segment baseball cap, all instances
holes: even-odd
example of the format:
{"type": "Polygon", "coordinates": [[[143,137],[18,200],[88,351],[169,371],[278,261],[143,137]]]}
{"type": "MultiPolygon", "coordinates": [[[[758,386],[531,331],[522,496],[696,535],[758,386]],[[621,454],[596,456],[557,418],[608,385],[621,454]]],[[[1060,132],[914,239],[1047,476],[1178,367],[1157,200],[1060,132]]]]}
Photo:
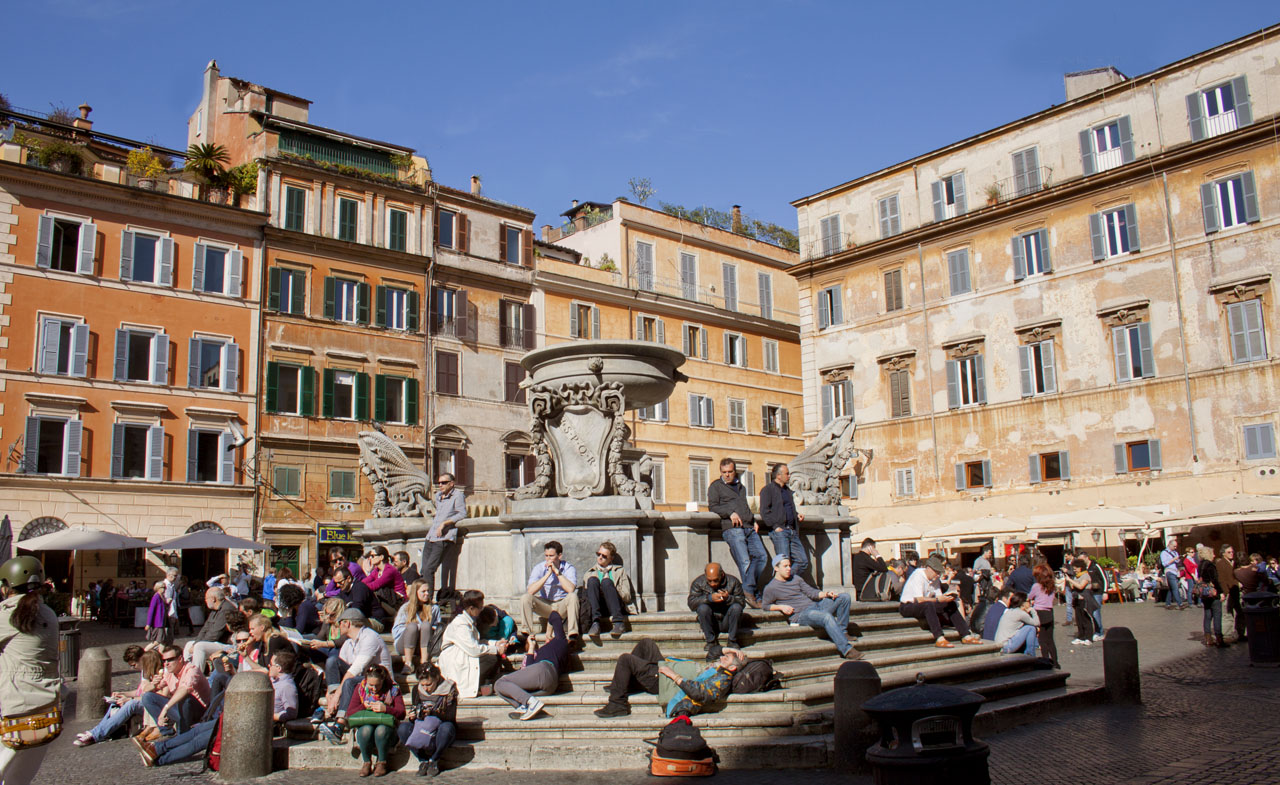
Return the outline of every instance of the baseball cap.
{"type": "Polygon", "coordinates": [[[772,562],[772,566],[777,567],[781,561],[790,559],[789,555],[785,554],[778,554],[774,556],[772,562]]]}
{"type": "Polygon", "coordinates": [[[363,623],[367,623],[367,618],[364,613],[357,608],[348,608],[340,615],[338,621],[355,621],[363,623]]]}

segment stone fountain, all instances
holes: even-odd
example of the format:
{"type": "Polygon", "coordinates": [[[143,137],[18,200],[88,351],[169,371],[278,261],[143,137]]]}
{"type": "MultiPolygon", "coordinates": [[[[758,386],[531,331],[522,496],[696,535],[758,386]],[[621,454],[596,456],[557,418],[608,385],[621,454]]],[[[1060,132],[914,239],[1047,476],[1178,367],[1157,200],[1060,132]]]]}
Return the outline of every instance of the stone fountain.
{"type": "MultiPolygon", "coordinates": [[[[624,412],[663,402],[686,377],[678,371],[685,355],[669,346],[641,341],[578,341],[536,349],[523,357],[536,467],[532,481],[515,491],[506,514],[464,520],[455,564],[444,565],[457,576],[454,586],[479,589],[499,603],[510,603],[524,591],[529,570],[540,560],[545,541],[560,541],[566,558],[583,572],[594,563],[594,551],[602,540],[613,541],[636,586],[642,610],[682,610],[689,585],[712,558],[733,569],[727,546],[719,538],[719,517],[704,511],[655,511],[651,493],[651,459],[632,445],[624,412]]],[[[813,549],[814,577],[828,589],[850,585],[849,529],[855,521],[840,503],[837,479],[854,452],[852,419],[840,418],[823,429],[805,452],[791,460],[792,484],[806,517],[804,531],[813,549]]],[[[409,551],[416,561],[432,515],[430,478],[405,457],[397,445],[384,435],[373,431],[360,434],[361,469],[374,487],[375,506],[362,534],[365,542],[409,551]]]]}

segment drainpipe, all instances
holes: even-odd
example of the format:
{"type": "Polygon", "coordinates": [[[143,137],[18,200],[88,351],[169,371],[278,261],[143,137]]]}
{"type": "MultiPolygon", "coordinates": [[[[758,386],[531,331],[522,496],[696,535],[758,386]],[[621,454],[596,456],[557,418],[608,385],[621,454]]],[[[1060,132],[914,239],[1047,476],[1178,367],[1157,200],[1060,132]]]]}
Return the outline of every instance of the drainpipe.
{"type": "Polygon", "coordinates": [[[435,200],[439,192],[434,183],[428,183],[428,193],[431,197],[429,212],[432,223],[432,229],[430,243],[431,253],[428,259],[424,280],[424,299],[426,303],[424,325],[424,377],[423,381],[424,395],[423,418],[424,436],[424,456],[423,461],[424,473],[430,475],[431,469],[430,463],[432,454],[430,437],[436,400],[433,367],[433,338],[431,317],[432,313],[433,297],[434,268],[439,249],[436,240],[438,233],[435,224],[435,200]]]}
{"type": "Polygon", "coordinates": [[[940,483],[941,479],[936,423],[936,414],[933,401],[934,397],[934,388],[932,374],[931,357],[927,354],[932,346],[929,327],[928,311],[923,262],[923,250],[922,243],[917,243],[918,263],[921,284],[922,314],[925,333],[925,339],[924,343],[926,354],[923,360],[925,366],[929,397],[929,410],[931,433],[933,445],[933,458],[935,474],[935,482],[940,483]]]}
{"type": "Polygon", "coordinates": [[[1178,317],[1178,329],[1182,362],[1182,367],[1193,462],[1198,462],[1198,444],[1189,375],[1189,365],[1184,324],[1185,320],[1180,283],[1174,228],[1171,215],[1171,202],[1166,172],[1162,172],[1161,176],[1165,206],[1165,213],[1170,249],[1170,259],[1178,317]]]}

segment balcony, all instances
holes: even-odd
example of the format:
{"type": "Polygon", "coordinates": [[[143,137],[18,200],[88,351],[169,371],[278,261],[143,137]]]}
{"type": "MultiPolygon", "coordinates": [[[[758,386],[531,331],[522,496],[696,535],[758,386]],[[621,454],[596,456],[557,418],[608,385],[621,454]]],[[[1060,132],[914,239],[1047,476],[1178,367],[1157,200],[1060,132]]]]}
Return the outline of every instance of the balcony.
{"type": "Polygon", "coordinates": [[[392,154],[333,141],[316,136],[290,131],[280,131],[277,148],[279,153],[296,156],[337,167],[349,167],[374,174],[390,177],[399,177],[402,173],[402,167],[392,160],[392,154]]]}
{"type": "Polygon", "coordinates": [[[842,232],[835,233],[823,236],[813,240],[802,243],[801,259],[805,261],[824,258],[845,250],[855,247],[856,243],[853,240],[852,236],[842,232]]]}
{"type": "Polygon", "coordinates": [[[1205,117],[1205,129],[1207,137],[1212,137],[1227,133],[1236,130],[1238,126],[1237,117],[1235,109],[1232,109],[1205,117]]]}
{"type": "Polygon", "coordinates": [[[1096,153],[1096,167],[1099,172],[1115,168],[1123,164],[1123,150],[1119,147],[1115,147],[1107,150],[1096,153]]]}
{"type": "Polygon", "coordinates": [[[1042,190],[1052,185],[1052,168],[1045,166],[1040,166],[1023,173],[997,181],[985,189],[983,193],[988,206],[1022,197],[1042,190]]]}

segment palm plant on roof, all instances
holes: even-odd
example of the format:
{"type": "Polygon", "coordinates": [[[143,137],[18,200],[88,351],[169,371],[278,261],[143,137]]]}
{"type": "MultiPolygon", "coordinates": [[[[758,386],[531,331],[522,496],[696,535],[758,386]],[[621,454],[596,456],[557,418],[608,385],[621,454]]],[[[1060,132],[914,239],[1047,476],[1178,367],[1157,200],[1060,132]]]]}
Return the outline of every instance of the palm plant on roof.
{"type": "Polygon", "coordinates": [[[225,190],[222,181],[226,171],[226,165],[229,161],[229,154],[224,146],[211,143],[191,144],[186,152],[186,162],[184,168],[204,180],[201,189],[202,196],[207,192],[210,186],[225,190]]]}

